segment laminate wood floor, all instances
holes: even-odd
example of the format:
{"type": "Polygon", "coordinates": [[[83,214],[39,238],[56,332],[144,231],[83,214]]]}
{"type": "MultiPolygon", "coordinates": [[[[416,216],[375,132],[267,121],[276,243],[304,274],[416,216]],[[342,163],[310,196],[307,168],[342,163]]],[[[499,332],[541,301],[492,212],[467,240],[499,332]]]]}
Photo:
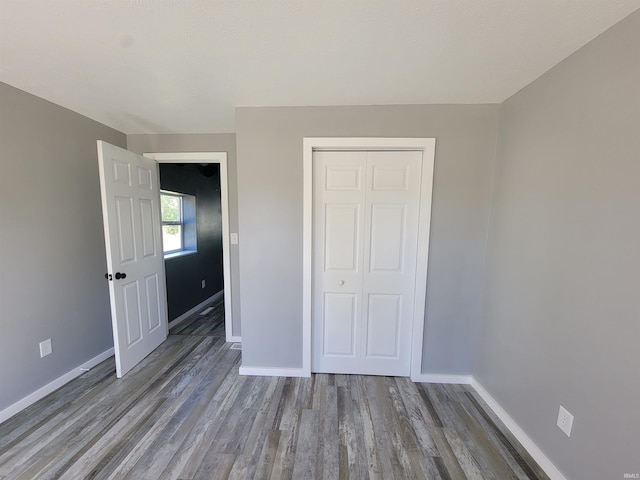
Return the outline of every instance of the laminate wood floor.
{"type": "Polygon", "coordinates": [[[405,378],[316,374],[307,379],[238,376],[240,351],[230,349],[221,337],[191,335],[173,335],[122,380],[115,379],[113,358],[106,361],[0,425],[0,479],[285,479],[543,479],[547,478],[469,387],[434,384],[415,384],[405,378]]]}
{"type": "MultiPolygon", "coordinates": [[[[226,337],[225,327],[224,306],[223,298],[210,305],[214,309],[205,315],[200,315],[200,312],[194,314],[184,320],[171,328],[169,332],[170,335],[198,335],[226,337]]],[[[202,311],[207,310],[204,307],[202,311]]]]}

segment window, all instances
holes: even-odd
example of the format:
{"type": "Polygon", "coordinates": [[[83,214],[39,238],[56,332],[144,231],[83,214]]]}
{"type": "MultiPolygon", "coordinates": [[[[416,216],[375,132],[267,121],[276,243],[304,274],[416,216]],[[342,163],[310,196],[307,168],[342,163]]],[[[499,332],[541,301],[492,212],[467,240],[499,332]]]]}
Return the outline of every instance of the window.
{"type": "Polygon", "coordinates": [[[175,194],[161,193],[162,230],[163,240],[163,252],[168,253],[183,250],[183,227],[182,196],[175,194]]]}
{"type": "Polygon", "coordinates": [[[161,191],[161,212],[163,249],[165,257],[169,257],[187,253],[192,253],[196,251],[196,228],[195,205],[195,197],[193,196],[174,192],[161,191]]]}

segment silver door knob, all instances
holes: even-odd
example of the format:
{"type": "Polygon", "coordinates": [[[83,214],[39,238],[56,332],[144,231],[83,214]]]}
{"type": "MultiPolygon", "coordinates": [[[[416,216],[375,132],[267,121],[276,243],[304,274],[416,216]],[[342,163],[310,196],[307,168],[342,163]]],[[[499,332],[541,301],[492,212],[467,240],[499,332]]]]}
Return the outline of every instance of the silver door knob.
{"type": "Polygon", "coordinates": [[[341,279],[338,283],[339,286],[343,286],[345,282],[342,280],[341,279]]]}

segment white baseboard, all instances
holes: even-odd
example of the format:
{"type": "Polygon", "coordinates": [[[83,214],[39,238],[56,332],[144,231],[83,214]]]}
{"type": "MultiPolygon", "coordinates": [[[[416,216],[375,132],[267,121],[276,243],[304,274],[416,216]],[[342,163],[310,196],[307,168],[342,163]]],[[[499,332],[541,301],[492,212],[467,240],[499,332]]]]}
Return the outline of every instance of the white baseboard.
{"type": "Polygon", "coordinates": [[[79,376],[87,370],[95,366],[110,357],[114,355],[114,348],[111,348],[66,373],[15,403],[0,412],[0,424],[42,398],[79,376]]]}
{"type": "Polygon", "coordinates": [[[470,375],[439,374],[421,373],[416,375],[411,376],[411,380],[416,383],[433,383],[456,384],[472,384],[472,376],[470,375]]]}
{"type": "Polygon", "coordinates": [[[175,326],[197,312],[202,309],[209,304],[214,302],[224,295],[224,290],[221,290],[216,293],[202,302],[176,318],[170,321],[168,325],[170,329],[175,326]]]}
{"type": "Polygon", "coordinates": [[[303,368],[289,368],[267,367],[240,366],[239,373],[240,375],[253,376],[270,376],[293,377],[310,377],[305,372],[303,368]]]}
{"type": "Polygon", "coordinates": [[[241,343],[241,336],[233,336],[226,338],[226,342],[233,343],[241,343]]]}
{"type": "Polygon", "coordinates": [[[566,480],[566,478],[544,453],[525,432],[506,411],[488,392],[479,382],[478,380],[472,377],[471,385],[481,397],[495,413],[505,425],[508,430],[512,433],[524,448],[552,480],[566,480]]]}

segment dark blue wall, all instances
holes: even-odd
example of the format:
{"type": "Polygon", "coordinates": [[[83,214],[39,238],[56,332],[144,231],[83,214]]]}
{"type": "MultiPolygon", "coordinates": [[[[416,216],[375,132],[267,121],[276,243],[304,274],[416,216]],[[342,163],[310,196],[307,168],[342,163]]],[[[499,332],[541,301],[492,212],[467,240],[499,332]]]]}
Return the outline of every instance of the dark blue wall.
{"type": "Polygon", "coordinates": [[[204,168],[207,174],[213,174],[208,177],[203,174],[203,168],[196,164],[175,165],[171,164],[160,164],[160,183],[162,189],[196,196],[197,234],[197,253],[165,260],[169,322],[224,288],[223,283],[222,223],[221,210],[219,165],[213,164],[204,168]],[[201,288],[201,280],[205,280],[206,288],[201,288]]]}

